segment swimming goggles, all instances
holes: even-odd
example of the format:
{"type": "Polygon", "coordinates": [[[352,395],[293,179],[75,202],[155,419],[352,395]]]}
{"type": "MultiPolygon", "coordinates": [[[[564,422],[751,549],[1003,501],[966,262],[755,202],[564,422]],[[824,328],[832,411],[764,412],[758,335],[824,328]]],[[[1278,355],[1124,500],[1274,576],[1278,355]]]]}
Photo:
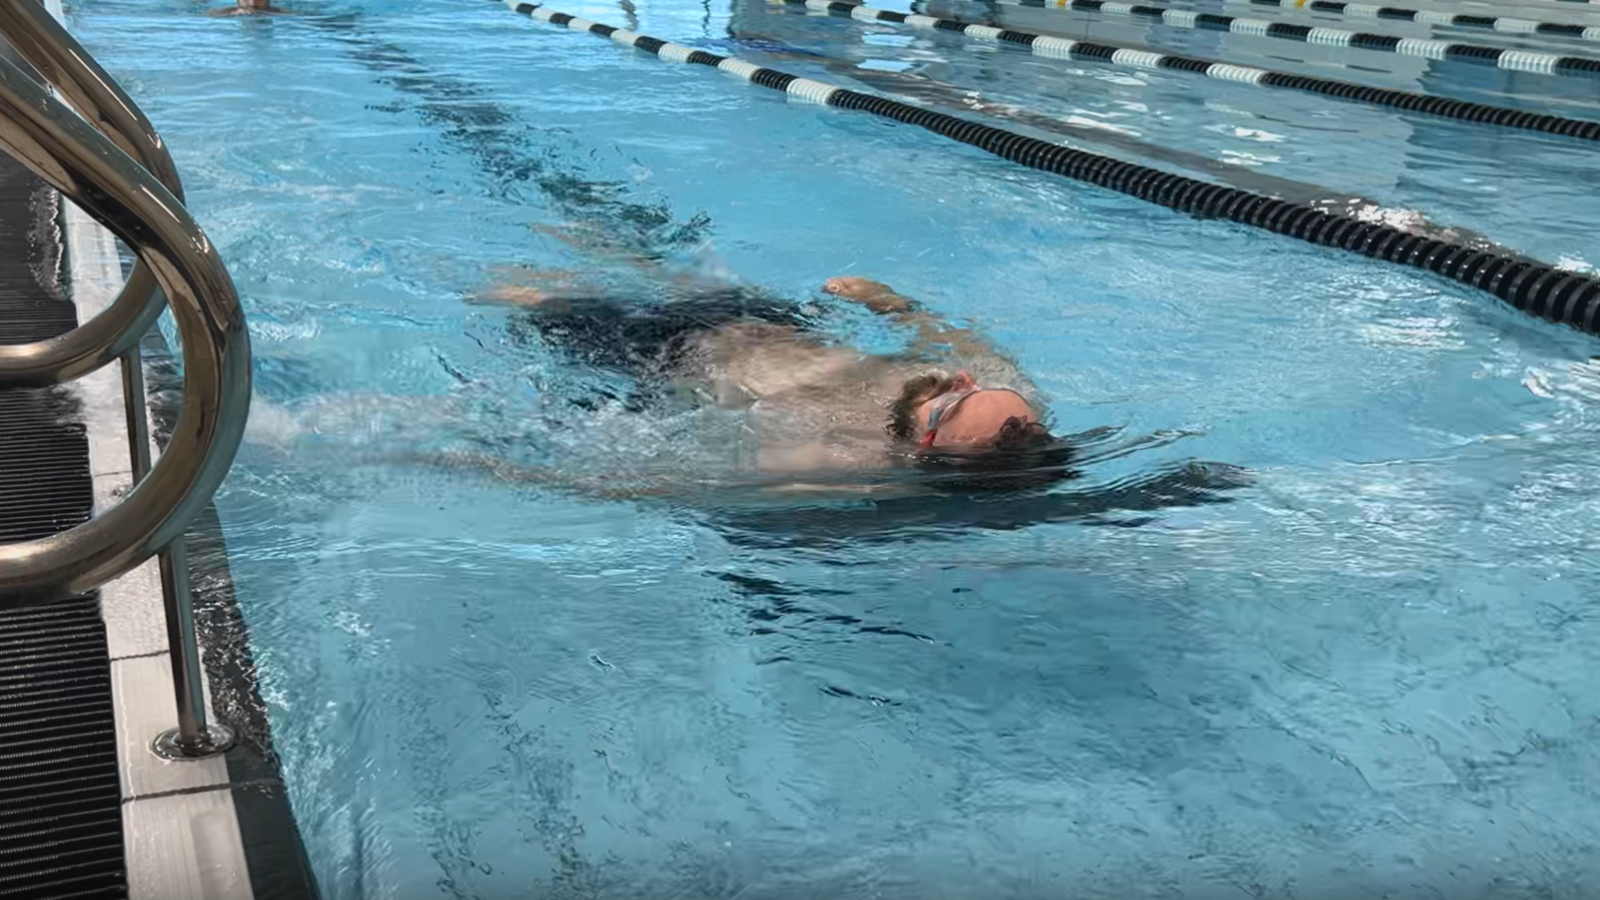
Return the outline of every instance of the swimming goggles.
{"type": "Polygon", "coordinates": [[[948,392],[936,398],[929,412],[927,427],[919,445],[923,449],[931,448],[937,436],[938,429],[942,421],[948,418],[961,403],[975,394],[987,391],[1004,391],[1012,393],[1027,401],[1018,391],[1007,387],[975,387],[967,390],[948,392]]]}

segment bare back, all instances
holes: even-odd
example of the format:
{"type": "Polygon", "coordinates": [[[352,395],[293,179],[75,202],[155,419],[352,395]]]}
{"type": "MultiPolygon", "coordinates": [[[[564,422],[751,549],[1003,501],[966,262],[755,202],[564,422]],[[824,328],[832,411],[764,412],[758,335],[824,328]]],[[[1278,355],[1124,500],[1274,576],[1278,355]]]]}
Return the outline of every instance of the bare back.
{"type": "MultiPolygon", "coordinates": [[[[698,383],[717,407],[747,410],[747,425],[759,439],[758,469],[769,474],[836,468],[871,469],[886,467],[891,460],[886,429],[888,409],[905,381],[933,368],[929,361],[901,356],[871,355],[848,347],[830,346],[790,326],[742,321],[699,334],[683,358],[683,376],[698,383]]],[[[986,378],[1021,381],[1013,366],[974,359],[986,378]]]]}

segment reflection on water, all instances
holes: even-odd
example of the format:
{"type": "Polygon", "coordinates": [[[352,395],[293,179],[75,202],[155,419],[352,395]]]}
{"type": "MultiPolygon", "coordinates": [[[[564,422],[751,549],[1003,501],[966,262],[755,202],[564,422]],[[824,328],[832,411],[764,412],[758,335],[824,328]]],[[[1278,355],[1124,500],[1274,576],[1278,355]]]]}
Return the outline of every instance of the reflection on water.
{"type": "Polygon", "coordinates": [[[587,181],[548,152],[542,160],[530,135],[539,131],[523,123],[479,87],[422,64],[402,48],[380,36],[360,13],[309,18],[312,26],[327,30],[350,49],[351,58],[373,74],[373,80],[400,93],[408,102],[383,107],[383,111],[399,115],[414,112],[422,122],[438,130],[448,143],[466,153],[487,176],[500,196],[515,201],[525,199],[522,190],[536,188],[539,198],[568,219],[604,221],[603,231],[612,252],[659,261],[672,251],[699,246],[710,223],[702,214],[678,223],[664,206],[636,203],[628,197],[626,183],[587,181]]]}
{"type": "Polygon", "coordinates": [[[1221,464],[1192,463],[1176,470],[1135,476],[1092,488],[1021,492],[1011,491],[925,495],[843,505],[733,508],[705,513],[705,521],[725,532],[724,538],[733,544],[752,547],[823,546],[855,542],[957,539],[980,529],[1011,530],[1057,522],[1136,527],[1156,521],[1153,514],[1171,508],[1226,502],[1230,492],[1250,483],[1238,468],[1221,464]]]}

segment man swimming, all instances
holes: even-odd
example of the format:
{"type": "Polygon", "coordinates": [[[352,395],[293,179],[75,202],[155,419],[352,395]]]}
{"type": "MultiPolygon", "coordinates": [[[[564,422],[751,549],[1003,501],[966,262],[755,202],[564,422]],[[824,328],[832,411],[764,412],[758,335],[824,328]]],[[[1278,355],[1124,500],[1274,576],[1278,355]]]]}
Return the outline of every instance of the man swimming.
{"type": "Polygon", "coordinates": [[[977,332],[947,322],[883,284],[856,277],[831,278],[821,292],[865,308],[912,333],[908,347],[894,354],[870,354],[829,340],[819,327],[822,310],[733,286],[658,285],[657,298],[633,303],[572,289],[570,278],[545,276],[546,288],[506,283],[474,300],[519,308],[508,328],[521,337],[538,341],[583,366],[622,374],[634,382],[629,404],[636,410],[688,405],[738,412],[739,443],[755,445],[738,468],[753,474],[839,481],[826,474],[910,468],[985,487],[1044,483],[1064,477],[1071,448],[1050,434],[1038,392],[1014,363],[977,332]]]}
{"type": "Polygon", "coordinates": [[[214,10],[207,14],[216,17],[284,14],[286,11],[271,4],[270,0],[237,0],[236,7],[214,10]]]}
{"type": "Polygon", "coordinates": [[[451,369],[460,389],[441,395],[327,394],[284,408],[257,397],[251,415],[251,443],[293,458],[322,459],[339,452],[348,464],[414,465],[485,474],[498,480],[600,499],[680,502],[739,540],[772,543],[907,539],[930,531],[959,532],[971,528],[1012,529],[1069,519],[1140,525],[1156,510],[1221,502],[1250,479],[1227,464],[1187,462],[1100,485],[1042,490],[1078,476],[1075,468],[1170,444],[1186,435],[1177,431],[1130,437],[1109,426],[1058,438],[1050,434],[1040,392],[1003,353],[977,332],[947,322],[882,284],[857,278],[834,278],[820,293],[863,308],[896,324],[909,340],[898,353],[865,353],[829,335],[830,304],[789,302],[721,279],[661,277],[661,267],[650,267],[651,278],[637,294],[612,283],[584,286],[579,275],[527,271],[467,300],[513,308],[499,328],[533,391],[508,390],[503,377],[482,379],[451,369]]]}

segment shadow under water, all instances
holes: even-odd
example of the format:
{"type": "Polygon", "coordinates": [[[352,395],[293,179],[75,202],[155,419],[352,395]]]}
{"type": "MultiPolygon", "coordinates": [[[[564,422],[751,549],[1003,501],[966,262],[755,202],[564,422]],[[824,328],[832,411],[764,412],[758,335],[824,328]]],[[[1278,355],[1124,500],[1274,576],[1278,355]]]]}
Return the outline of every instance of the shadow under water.
{"type": "Polygon", "coordinates": [[[1192,461],[1177,467],[1134,476],[1099,486],[1070,489],[942,493],[843,503],[729,508],[696,512],[697,518],[720,533],[732,544],[754,548],[825,547],[843,544],[953,539],[973,530],[1012,531],[1045,524],[1074,521],[1091,526],[1139,527],[1153,522],[1160,510],[1233,502],[1232,493],[1253,483],[1248,470],[1225,463],[1192,461]]]}

